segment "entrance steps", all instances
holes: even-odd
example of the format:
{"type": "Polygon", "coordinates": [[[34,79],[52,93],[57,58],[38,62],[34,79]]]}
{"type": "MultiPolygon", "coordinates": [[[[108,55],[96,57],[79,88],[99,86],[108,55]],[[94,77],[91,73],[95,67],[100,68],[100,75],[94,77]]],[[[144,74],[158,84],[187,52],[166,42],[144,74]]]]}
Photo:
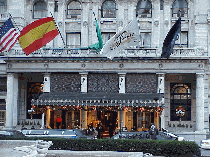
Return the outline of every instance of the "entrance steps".
{"type": "Polygon", "coordinates": [[[104,131],[103,134],[103,138],[109,138],[110,136],[109,135],[109,131],[104,131]]]}

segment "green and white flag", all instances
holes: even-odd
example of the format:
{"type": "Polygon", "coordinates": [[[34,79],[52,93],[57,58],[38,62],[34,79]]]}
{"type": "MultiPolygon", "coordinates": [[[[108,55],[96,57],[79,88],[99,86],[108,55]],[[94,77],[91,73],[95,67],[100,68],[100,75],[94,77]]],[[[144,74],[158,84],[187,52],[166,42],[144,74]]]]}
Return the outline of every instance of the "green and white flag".
{"type": "Polygon", "coordinates": [[[138,25],[137,20],[133,20],[118,33],[113,36],[113,37],[109,39],[101,50],[100,53],[108,58],[112,59],[115,57],[119,57],[119,52],[124,49],[129,48],[132,46],[139,46],[140,37],[139,33],[139,29],[138,25]]]}
{"type": "Polygon", "coordinates": [[[101,50],[103,46],[102,35],[98,25],[98,23],[96,19],[95,17],[96,27],[96,31],[98,39],[98,42],[94,44],[87,48],[92,49],[94,49],[98,51],[100,51],[101,50]]]}

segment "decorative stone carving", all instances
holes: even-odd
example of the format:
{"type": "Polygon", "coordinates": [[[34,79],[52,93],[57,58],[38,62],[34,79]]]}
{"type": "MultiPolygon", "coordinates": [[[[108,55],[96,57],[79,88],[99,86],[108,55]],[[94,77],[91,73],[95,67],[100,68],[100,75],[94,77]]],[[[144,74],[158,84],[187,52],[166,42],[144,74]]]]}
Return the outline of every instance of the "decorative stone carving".
{"type": "Polygon", "coordinates": [[[140,22],[140,29],[148,29],[146,30],[151,29],[152,29],[152,27],[151,22],[140,22]]]}
{"type": "Polygon", "coordinates": [[[62,74],[51,74],[50,83],[51,92],[62,93],[72,92],[73,93],[80,93],[81,91],[81,82],[80,75],[78,74],[64,74],[60,73],[62,74]]]}
{"type": "Polygon", "coordinates": [[[88,26],[88,22],[86,21],[84,21],[83,24],[84,27],[87,27],[88,26]]]}
{"type": "Polygon", "coordinates": [[[119,87],[119,81],[118,81],[119,79],[118,74],[89,74],[88,77],[88,92],[95,93],[95,92],[102,93],[118,93],[119,87]]]}
{"type": "Polygon", "coordinates": [[[159,24],[159,21],[155,21],[154,24],[157,28],[159,24]]]}
{"type": "Polygon", "coordinates": [[[86,66],[85,62],[84,64],[83,62],[81,65],[82,68],[85,68],[86,66]]]}
{"type": "Polygon", "coordinates": [[[126,92],[129,93],[156,93],[157,91],[157,86],[158,82],[157,81],[156,74],[127,74],[126,77],[126,92]]]}
{"type": "Polygon", "coordinates": [[[118,27],[123,27],[123,21],[119,21],[118,23],[118,27]]]}
{"type": "Polygon", "coordinates": [[[166,19],[164,23],[167,27],[169,25],[169,21],[167,20],[166,19]]]}
{"type": "Polygon", "coordinates": [[[118,65],[120,66],[118,67],[123,68],[124,66],[124,64],[122,63],[118,65]]]}
{"type": "Polygon", "coordinates": [[[60,22],[62,21],[58,22],[58,26],[61,27],[62,26],[62,22],[60,22]]]}
{"type": "Polygon", "coordinates": [[[159,65],[159,68],[162,68],[163,66],[163,64],[161,62],[159,65]]]}

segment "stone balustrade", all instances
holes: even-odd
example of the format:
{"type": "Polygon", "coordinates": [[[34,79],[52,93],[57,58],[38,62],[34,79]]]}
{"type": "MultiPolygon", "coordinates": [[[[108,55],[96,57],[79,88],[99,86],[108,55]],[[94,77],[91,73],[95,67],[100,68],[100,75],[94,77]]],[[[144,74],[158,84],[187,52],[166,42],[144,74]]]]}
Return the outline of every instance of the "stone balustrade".
{"type": "MultiPolygon", "coordinates": [[[[33,53],[27,56],[25,54],[22,50],[23,49],[13,49],[8,52],[5,52],[4,55],[6,57],[94,57],[105,57],[104,55],[94,50],[89,50],[85,49],[81,50],[77,49],[70,49],[66,48],[60,49],[51,49],[43,48],[33,52],[33,53]]],[[[130,48],[120,51],[117,55],[116,53],[114,57],[147,57],[156,58],[154,57],[160,58],[162,51],[162,49],[154,48],[130,48]]],[[[208,53],[203,50],[205,49],[201,48],[174,48],[174,52],[170,56],[170,58],[183,57],[197,58],[198,57],[208,57],[208,53]]]]}

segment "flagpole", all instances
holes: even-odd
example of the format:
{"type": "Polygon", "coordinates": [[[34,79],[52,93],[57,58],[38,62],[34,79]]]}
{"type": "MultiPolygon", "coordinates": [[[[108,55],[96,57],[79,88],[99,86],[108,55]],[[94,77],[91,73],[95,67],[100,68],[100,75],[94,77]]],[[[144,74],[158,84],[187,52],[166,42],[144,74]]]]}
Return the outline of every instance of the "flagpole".
{"type": "Polygon", "coordinates": [[[65,48],[66,46],[66,45],[63,38],[57,25],[53,16],[51,12],[50,13],[52,17],[56,27],[59,33],[64,45],[65,48]]]}

